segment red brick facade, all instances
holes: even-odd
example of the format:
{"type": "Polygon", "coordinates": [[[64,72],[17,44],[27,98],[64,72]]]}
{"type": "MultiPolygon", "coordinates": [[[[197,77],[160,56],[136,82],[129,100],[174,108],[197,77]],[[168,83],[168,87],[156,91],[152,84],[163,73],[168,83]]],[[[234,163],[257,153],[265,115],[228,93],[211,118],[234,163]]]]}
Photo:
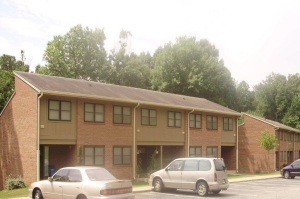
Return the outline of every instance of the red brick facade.
{"type": "Polygon", "coordinates": [[[283,164],[288,164],[299,158],[299,151],[300,139],[296,142],[296,137],[300,135],[298,133],[287,130],[282,129],[262,118],[257,118],[257,117],[244,114],[244,123],[239,126],[238,143],[238,171],[241,173],[264,173],[268,172],[268,167],[271,172],[280,169],[283,164]],[[279,146],[275,149],[270,151],[269,153],[259,144],[258,139],[263,131],[267,131],[273,135],[277,137],[279,146]],[[298,156],[294,155],[298,152],[298,156]]]}
{"type": "Polygon", "coordinates": [[[1,145],[0,152],[0,189],[2,189],[6,179],[10,174],[14,177],[22,176],[28,183],[36,180],[37,168],[36,164],[37,158],[37,107],[38,109],[37,100],[37,93],[30,87],[18,78],[15,78],[15,94],[7,105],[0,118],[0,134],[1,140],[0,147],[1,145]]]}
{"type": "MultiPolygon", "coordinates": [[[[33,89],[31,85],[16,77],[15,94],[1,115],[0,120],[1,150],[0,169],[0,189],[2,189],[5,181],[10,173],[15,176],[21,176],[27,184],[34,182],[40,175],[40,179],[46,178],[48,174],[44,164],[54,166],[56,170],[66,166],[83,165],[84,161],[83,153],[84,147],[93,146],[103,146],[104,150],[104,162],[103,166],[113,173],[117,178],[124,179],[133,179],[136,171],[137,153],[134,150],[135,144],[139,147],[144,147],[149,149],[147,158],[153,154],[155,148],[157,151],[157,158],[160,163],[159,167],[163,167],[175,158],[188,156],[189,147],[202,147],[201,156],[207,156],[207,147],[217,147],[217,156],[224,158],[226,164],[229,169],[235,170],[236,139],[235,135],[237,130],[236,125],[237,115],[230,115],[214,113],[208,115],[218,117],[218,126],[216,130],[208,130],[206,127],[206,116],[209,114],[205,112],[198,113],[202,115],[202,124],[200,129],[188,128],[188,116],[190,111],[173,108],[154,106],[150,107],[159,110],[160,118],[164,120],[157,122],[163,126],[145,127],[140,124],[140,116],[134,120],[134,111],[138,104],[126,102],[121,102],[109,100],[91,99],[73,96],[69,97],[56,95],[43,95],[41,99],[41,106],[43,105],[42,115],[38,116],[38,101],[39,93],[33,89]],[[48,105],[49,99],[72,101],[72,121],[68,122],[70,127],[61,127],[67,122],[61,121],[47,121],[48,115],[48,105]],[[84,103],[92,103],[105,105],[104,111],[105,119],[104,123],[93,123],[84,121],[84,103]],[[113,119],[113,108],[115,105],[131,107],[132,121],[130,124],[114,124],[113,119]],[[115,165],[113,151],[114,147],[130,147],[132,151],[132,163],[127,165],[115,165]],[[151,135],[149,140],[139,140],[140,145],[134,142],[134,133],[135,129],[134,125],[139,122],[139,127],[150,135],[154,132],[158,135],[162,134],[159,140],[151,141],[151,135]],[[178,128],[172,127],[168,127],[167,122],[168,120],[167,115],[170,110],[175,110],[182,113],[182,127],[178,128]],[[75,142],[68,140],[64,143],[52,136],[57,135],[59,128],[66,128],[63,133],[67,134],[71,132],[71,136],[75,135],[75,142]],[[223,130],[223,117],[229,117],[233,119],[233,130],[227,132],[223,130]],[[44,152],[49,150],[48,159],[44,159],[44,152]],[[38,140],[38,124],[40,129],[40,135],[44,137],[38,140]],[[229,136],[233,138],[228,141],[221,140],[229,136]],[[44,122],[40,124],[38,122],[38,118],[44,122]],[[173,138],[167,135],[174,135],[173,138]],[[49,161],[47,164],[43,161],[49,161]]],[[[141,113],[141,107],[138,111],[137,115],[141,113]]]]}

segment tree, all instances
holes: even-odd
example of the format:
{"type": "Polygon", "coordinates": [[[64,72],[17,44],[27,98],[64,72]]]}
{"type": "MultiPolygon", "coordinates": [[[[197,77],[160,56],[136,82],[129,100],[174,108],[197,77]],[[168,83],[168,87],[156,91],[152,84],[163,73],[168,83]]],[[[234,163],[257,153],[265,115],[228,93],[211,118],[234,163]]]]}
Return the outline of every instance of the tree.
{"type": "Polygon", "coordinates": [[[44,58],[47,62],[46,67],[48,71],[49,69],[51,75],[73,78],[97,81],[103,81],[107,76],[107,68],[106,52],[104,48],[104,42],[106,38],[103,29],[98,29],[92,30],[87,27],[83,29],[81,25],[78,25],[70,29],[70,30],[66,35],[60,36],[55,36],[53,41],[48,42],[47,47],[44,54],[44,58]]]}
{"type": "Polygon", "coordinates": [[[1,112],[13,93],[14,91],[14,78],[13,71],[21,71],[28,72],[29,70],[29,65],[25,64],[25,53],[22,49],[21,52],[21,60],[17,60],[14,56],[3,54],[0,58],[0,112],[1,112]]]}
{"type": "Polygon", "coordinates": [[[268,119],[281,122],[282,119],[288,108],[289,103],[290,101],[288,93],[288,89],[287,91],[286,86],[287,81],[286,77],[283,75],[273,73],[267,77],[263,82],[258,85],[254,87],[255,92],[255,96],[256,110],[263,113],[264,117],[268,118],[268,119]]]}
{"type": "Polygon", "coordinates": [[[236,90],[237,103],[236,107],[237,111],[241,112],[245,112],[250,111],[255,109],[254,104],[254,92],[249,90],[249,86],[244,80],[237,85],[236,90]]]}
{"type": "Polygon", "coordinates": [[[226,106],[233,107],[235,100],[235,87],[234,82],[228,69],[224,65],[223,61],[219,59],[219,52],[214,46],[204,39],[197,41],[195,37],[179,37],[174,44],[170,42],[163,46],[157,49],[154,55],[154,68],[152,74],[152,88],[155,90],[198,97],[202,97],[219,103],[226,106]]]}
{"type": "Polygon", "coordinates": [[[107,81],[115,84],[150,89],[150,72],[151,62],[152,58],[150,54],[143,52],[138,55],[134,53],[130,53],[130,46],[128,43],[132,34],[128,31],[120,31],[119,40],[119,46],[111,51],[111,54],[109,55],[109,59],[111,66],[110,74],[107,81]]]}
{"type": "Polygon", "coordinates": [[[260,137],[257,140],[262,147],[268,152],[267,160],[267,164],[268,174],[269,172],[269,154],[270,150],[272,150],[278,146],[278,144],[276,136],[271,134],[270,133],[270,132],[266,130],[262,132],[260,137]]]}

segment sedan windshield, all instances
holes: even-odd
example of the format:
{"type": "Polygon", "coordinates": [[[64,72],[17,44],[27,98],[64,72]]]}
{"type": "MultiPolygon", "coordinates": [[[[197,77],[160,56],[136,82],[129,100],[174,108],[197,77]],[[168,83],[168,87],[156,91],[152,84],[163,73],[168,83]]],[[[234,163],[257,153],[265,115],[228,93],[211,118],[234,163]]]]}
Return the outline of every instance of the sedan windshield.
{"type": "Polygon", "coordinates": [[[111,180],[115,180],[116,178],[110,173],[105,169],[101,169],[102,168],[98,169],[86,169],[86,173],[90,180],[92,181],[96,181],[111,180]]]}

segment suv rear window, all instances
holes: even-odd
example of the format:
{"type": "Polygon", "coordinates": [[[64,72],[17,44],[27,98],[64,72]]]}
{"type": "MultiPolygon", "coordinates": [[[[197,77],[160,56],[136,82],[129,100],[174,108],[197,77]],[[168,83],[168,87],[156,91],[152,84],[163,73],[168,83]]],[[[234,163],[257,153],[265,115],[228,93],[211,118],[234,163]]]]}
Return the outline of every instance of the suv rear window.
{"type": "Polygon", "coordinates": [[[223,160],[219,159],[214,159],[214,163],[215,165],[216,171],[223,171],[226,169],[225,162],[224,164],[223,160]]]}

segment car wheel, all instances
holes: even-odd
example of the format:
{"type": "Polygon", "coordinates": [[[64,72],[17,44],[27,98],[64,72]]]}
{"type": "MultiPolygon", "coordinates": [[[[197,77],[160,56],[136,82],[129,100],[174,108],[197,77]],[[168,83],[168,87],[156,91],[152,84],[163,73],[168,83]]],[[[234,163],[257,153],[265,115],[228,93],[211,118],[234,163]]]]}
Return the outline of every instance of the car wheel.
{"type": "Polygon", "coordinates": [[[43,196],[40,190],[36,190],[34,194],[34,199],[43,199],[43,196]]]}
{"type": "Polygon", "coordinates": [[[199,196],[206,196],[208,193],[208,187],[206,183],[202,181],[200,181],[197,185],[196,189],[199,196]]]}
{"type": "Polygon", "coordinates": [[[285,179],[289,179],[290,178],[290,174],[289,171],[285,171],[284,173],[284,177],[285,179]]]}
{"type": "Polygon", "coordinates": [[[220,193],[222,191],[220,190],[216,191],[212,191],[213,195],[214,193],[215,195],[220,193]]]}
{"type": "Polygon", "coordinates": [[[160,178],[156,178],[153,183],[154,187],[154,191],[159,192],[161,192],[163,189],[163,183],[161,179],[160,178]]]}
{"type": "Polygon", "coordinates": [[[295,177],[296,176],[291,176],[291,179],[294,179],[295,177]]]}
{"type": "Polygon", "coordinates": [[[87,199],[85,195],[80,195],[76,198],[79,199],[87,199]]]}

